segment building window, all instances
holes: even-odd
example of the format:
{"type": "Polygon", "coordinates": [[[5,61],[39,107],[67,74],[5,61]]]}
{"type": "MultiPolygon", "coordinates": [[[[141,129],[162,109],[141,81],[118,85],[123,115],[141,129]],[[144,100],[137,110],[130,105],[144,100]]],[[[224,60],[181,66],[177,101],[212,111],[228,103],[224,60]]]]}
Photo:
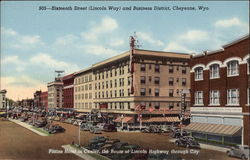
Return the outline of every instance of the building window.
{"type": "Polygon", "coordinates": [[[172,86],[173,86],[174,82],[174,78],[172,77],[170,77],[169,80],[169,85],[172,86]]]}
{"type": "Polygon", "coordinates": [[[171,89],[169,91],[169,97],[173,97],[174,91],[175,90],[171,89]]]}
{"type": "Polygon", "coordinates": [[[106,81],[106,88],[108,88],[108,81],[106,81]]]}
{"type": "Polygon", "coordinates": [[[149,70],[151,70],[152,66],[151,68],[151,64],[149,64],[149,70]]]}
{"type": "Polygon", "coordinates": [[[130,85],[130,77],[128,77],[127,81],[128,79],[128,85],[130,85]]]}
{"type": "Polygon", "coordinates": [[[228,62],[227,67],[227,75],[230,76],[235,76],[239,75],[239,66],[238,61],[235,60],[233,61],[228,62]]]}
{"type": "Polygon", "coordinates": [[[214,64],[210,66],[210,77],[211,79],[215,78],[219,78],[219,64],[214,64]]]}
{"type": "Polygon", "coordinates": [[[239,105],[239,90],[237,89],[230,89],[228,90],[227,91],[227,104],[230,105],[239,105]]]}
{"type": "Polygon", "coordinates": [[[182,74],[186,74],[186,67],[183,66],[182,69],[182,74]]]}
{"type": "Polygon", "coordinates": [[[203,91],[196,91],[195,94],[195,105],[203,105],[203,91]]]}
{"type": "Polygon", "coordinates": [[[145,70],[145,64],[141,64],[140,70],[144,72],[145,70]]]}
{"type": "Polygon", "coordinates": [[[172,110],[174,107],[174,103],[172,102],[170,103],[169,104],[169,110],[172,110]]]}
{"type": "Polygon", "coordinates": [[[203,80],[203,68],[201,67],[199,67],[195,69],[195,80],[203,80]]]}
{"type": "Polygon", "coordinates": [[[174,68],[171,64],[169,67],[169,73],[173,73],[174,69],[174,68]]]}
{"type": "Polygon", "coordinates": [[[112,70],[110,70],[110,77],[112,77],[112,70]]]}
{"type": "Polygon", "coordinates": [[[150,92],[152,92],[150,87],[149,90],[149,95],[153,94],[150,92]]]}
{"type": "Polygon", "coordinates": [[[182,78],[182,86],[186,86],[186,78],[182,78]]]}
{"type": "Polygon", "coordinates": [[[155,84],[160,84],[160,77],[155,77],[155,84]]]}
{"type": "Polygon", "coordinates": [[[160,65],[159,64],[155,64],[155,72],[160,72],[160,65]]]}
{"type": "Polygon", "coordinates": [[[140,90],[141,96],[145,96],[146,92],[146,89],[145,88],[141,88],[140,90]]]}
{"type": "Polygon", "coordinates": [[[141,84],[145,84],[146,79],[145,76],[141,76],[140,78],[141,82],[141,84]]]}
{"type": "Polygon", "coordinates": [[[149,76],[149,82],[151,82],[152,78],[153,77],[149,76]]]}
{"type": "Polygon", "coordinates": [[[115,80],[114,84],[115,82],[114,87],[117,87],[117,80],[115,78],[115,80]]]}
{"type": "Polygon", "coordinates": [[[156,109],[160,109],[160,103],[159,102],[155,102],[154,105],[155,110],[156,109]]]}
{"type": "Polygon", "coordinates": [[[219,105],[220,104],[219,99],[219,91],[210,91],[210,105],[219,105]]]}
{"type": "Polygon", "coordinates": [[[159,96],[159,89],[155,89],[155,96],[159,96]]]}

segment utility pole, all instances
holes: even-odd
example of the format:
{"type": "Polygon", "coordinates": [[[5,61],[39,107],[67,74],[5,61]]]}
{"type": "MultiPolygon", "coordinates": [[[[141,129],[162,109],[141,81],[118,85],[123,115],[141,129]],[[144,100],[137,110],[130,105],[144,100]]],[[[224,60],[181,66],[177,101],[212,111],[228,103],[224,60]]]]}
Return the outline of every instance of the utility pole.
{"type": "Polygon", "coordinates": [[[79,124],[79,133],[78,137],[79,143],[79,148],[80,146],[80,128],[81,124],[79,124]]]}

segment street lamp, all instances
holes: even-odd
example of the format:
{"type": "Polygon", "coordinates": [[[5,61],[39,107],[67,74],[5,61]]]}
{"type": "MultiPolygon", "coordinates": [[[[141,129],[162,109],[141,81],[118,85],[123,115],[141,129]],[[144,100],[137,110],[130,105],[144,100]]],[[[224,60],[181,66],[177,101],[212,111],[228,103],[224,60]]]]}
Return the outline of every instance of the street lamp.
{"type": "Polygon", "coordinates": [[[125,116],[121,115],[121,119],[122,131],[123,129],[123,121],[124,117],[125,116]]]}
{"type": "Polygon", "coordinates": [[[189,94],[189,90],[188,89],[184,89],[183,91],[182,89],[181,96],[181,106],[180,121],[180,125],[181,137],[183,135],[182,128],[183,117],[185,113],[186,105],[186,94],[189,94]]]}
{"type": "Polygon", "coordinates": [[[79,146],[80,148],[80,128],[81,124],[79,122],[79,135],[78,136],[79,146]]]}

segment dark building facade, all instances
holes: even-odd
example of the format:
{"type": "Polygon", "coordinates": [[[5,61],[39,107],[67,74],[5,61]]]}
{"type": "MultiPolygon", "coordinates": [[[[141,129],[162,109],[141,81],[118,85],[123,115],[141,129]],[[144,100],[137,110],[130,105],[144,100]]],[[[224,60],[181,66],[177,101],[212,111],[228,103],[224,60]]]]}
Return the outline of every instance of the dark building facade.
{"type": "Polygon", "coordinates": [[[36,91],[34,94],[34,107],[42,107],[41,102],[41,95],[42,91],[40,90],[41,91],[36,91]]]}
{"type": "Polygon", "coordinates": [[[41,104],[42,108],[47,109],[48,107],[48,93],[46,90],[45,92],[41,92],[41,104]]]}
{"type": "Polygon", "coordinates": [[[204,52],[203,54],[192,56],[190,65],[191,69],[191,124],[186,128],[191,131],[194,137],[202,139],[208,142],[221,143],[225,145],[238,144],[250,144],[250,130],[249,119],[250,112],[249,77],[250,73],[249,56],[249,34],[228,44],[223,46],[219,50],[208,52],[204,52]]]}
{"type": "Polygon", "coordinates": [[[73,87],[74,81],[74,74],[70,74],[63,77],[63,96],[64,94],[63,108],[74,108],[74,85],[73,87]]]}

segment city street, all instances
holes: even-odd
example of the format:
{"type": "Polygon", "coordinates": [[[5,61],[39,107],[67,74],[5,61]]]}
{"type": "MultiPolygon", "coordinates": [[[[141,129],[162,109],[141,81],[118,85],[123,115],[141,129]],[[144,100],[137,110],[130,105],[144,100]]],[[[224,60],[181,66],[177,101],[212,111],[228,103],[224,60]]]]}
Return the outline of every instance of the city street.
{"type": "MultiPolygon", "coordinates": [[[[78,159],[80,158],[72,154],[66,153],[61,154],[59,153],[49,153],[49,149],[54,150],[63,150],[61,146],[66,144],[70,144],[73,141],[77,143],[78,141],[78,127],[64,123],[56,122],[53,123],[58,123],[66,129],[65,133],[58,134],[50,136],[43,137],[36,134],[18,125],[8,121],[0,121],[0,135],[1,139],[0,148],[0,159],[65,159],[78,159]]],[[[169,142],[169,136],[161,134],[134,133],[120,132],[105,132],[100,136],[107,136],[110,138],[116,138],[122,141],[127,142],[131,144],[135,144],[139,145],[144,148],[164,150],[174,150],[178,151],[182,150],[186,150],[186,148],[177,148],[174,144],[169,142]]],[[[228,160],[232,160],[235,158],[229,158],[225,153],[202,149],[202,150],[193,149],[198,152],[198,157],[195,153],[191,154],[176,154],[185,159],[191,159],[228,160]]],[[[81,145],[86,145],[92,137],[96,136],[95,134],[91,134],[87,131],[81,131],[81,145]]]]}

